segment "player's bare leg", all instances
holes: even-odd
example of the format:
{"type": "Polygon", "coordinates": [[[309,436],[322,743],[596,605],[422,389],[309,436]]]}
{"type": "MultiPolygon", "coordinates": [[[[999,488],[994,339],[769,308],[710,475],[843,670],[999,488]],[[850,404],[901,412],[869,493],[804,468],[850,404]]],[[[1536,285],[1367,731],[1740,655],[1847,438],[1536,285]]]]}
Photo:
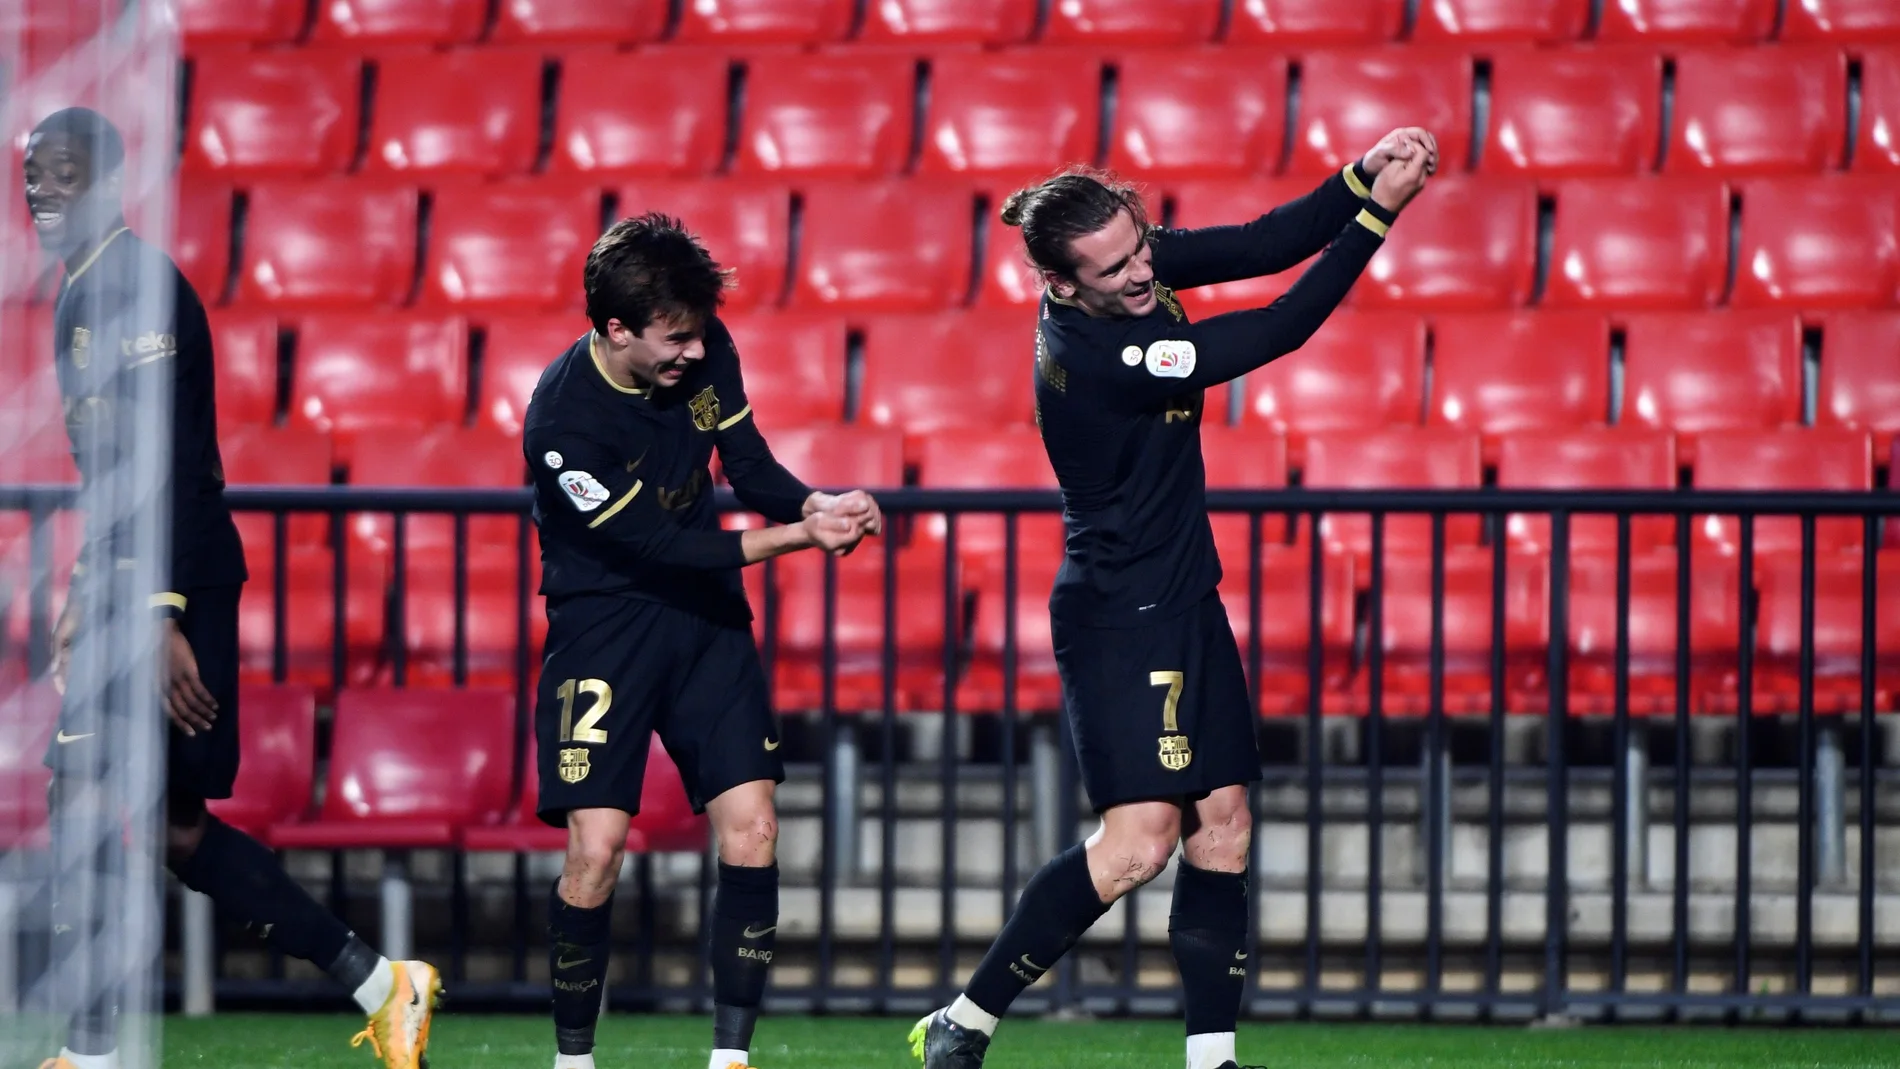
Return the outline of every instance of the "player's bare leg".
{"type": "Polygon", "coordinates": [[[756,780],[729,789],[708,802],[707,810],[717,841],[719,872],[709,928],[709,947],[715,994],[714,1040],[708,1069],[744,1068],[749,1064],[749,1050],[773,955],[778,918],[777,821],[772,780],[756,780]]]}
{"type": "Polygon", "coordinates": [[[1170,944],[1182,978],[1187,1032],[1187,1069],[1231,1069],[1236,1065],[1235,1030],[1246,979],[1247,857],[1252,827],[1245,785],[1221,787],[1193,804],[1184,815],[1181,859],[1177,871],[1169,923],[1170,944]]]}
{"type": "Polygon", "coordinates": [[[1017,996],[1046,972],[1116,900],[1156,877],[1166,867],[1182,835],[1182,808],[1176,801],[1145,801],[1114,806],[1103,813],[1101,826],[1086,840],[1053,859],[1030,879],[1014,912],[955,1002],[918,1022],[910,1036],[913,1054],[929,1069],[978,1069],[999,1020],[1017,996]]]}
{"type": "Polygon", "coordinates": [[[594,1040],[609,961],[612,900],[625,849],[631,816],[620,809],[593,808],[568,811],[568,847],[561,876],[553,887],[549,907],[550,957],[557,1050],[554,1069],[593,1069],[594,1040]]]}

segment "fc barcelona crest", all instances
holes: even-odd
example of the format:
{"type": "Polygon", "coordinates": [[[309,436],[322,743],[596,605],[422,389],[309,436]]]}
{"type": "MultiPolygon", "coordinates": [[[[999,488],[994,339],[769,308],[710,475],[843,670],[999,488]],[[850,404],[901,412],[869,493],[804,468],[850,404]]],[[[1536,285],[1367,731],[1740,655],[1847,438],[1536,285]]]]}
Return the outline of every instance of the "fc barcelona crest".
{"type": "Polygon", "coordinates": [[[567,748],[561,750],[559,756],[559,775],[564,782],[575,784],[584,780],[591,771],[588,749],[582,748],[567,748]]]}
{"type": "Polygon", "coordinates": [[[76,327],[73,331],[71,351],[71,360],[74,367],[83,371],[89,364],[89,349],[91,332],[88,328],[76,327]]]}
{"type": "Polygon", "coordinates": [[[1163,767],[1171,771],[1181,771],[1188,767],[1194,757],[1188,737],[1180,734],[1167,734],[1159,737],[1158,742],[1159,749],[1158,758],[1163,767]]]}
{"type": "Polygon", "coordinates": [[[693,418],[695,426],[702,431],[711,431],[717,429],[720,414],[719,403],[713,387],[709,386],[703,389],[689,401],[688,406],[693,418]]]}

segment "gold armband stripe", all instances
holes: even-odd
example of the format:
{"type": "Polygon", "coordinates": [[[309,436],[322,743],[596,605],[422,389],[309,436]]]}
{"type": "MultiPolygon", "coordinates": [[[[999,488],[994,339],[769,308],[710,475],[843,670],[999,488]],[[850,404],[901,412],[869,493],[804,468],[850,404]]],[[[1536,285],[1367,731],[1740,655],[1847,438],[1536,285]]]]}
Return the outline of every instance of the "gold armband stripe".
{"type": "Polygon", "coordinates": [[[737,413],[721,421],[717,425],[717,430],[723,431],[734,425],[742,420],[752,412],[749,404],[737,413]]]}
{"type": "Polygon", "coordinates": [[[589,529],[597,528],[613,517],[635,498],[643,486],[643,481],[636,480],[632,488],[602,513],[588,524],[589,529]]]}
{"type": "Polygon", "coordinates": [[[149,607],[153,609],[166,608],[172,608],[183,612],[187,606],[187,600],[184,595],[173,592],[166,592],[152,595],[149,602],[149,607]]]}
{"type": "Polygon", "coordinates": [[[1348,164],[1343,168],[1342,175],[1349,188],[1358,198],[1365,199],[1369,197],[1370,191],[1359,178],[1355,171],[1355,164],[1348,164]]]}
{"type": "Polygon", "coordinates": [[[1376,218],[1370,211],[1362,209],[1356,218],[1357,222],[1382,238],[1387,235],[1389,228],[1388,224],[1376,218]]]}

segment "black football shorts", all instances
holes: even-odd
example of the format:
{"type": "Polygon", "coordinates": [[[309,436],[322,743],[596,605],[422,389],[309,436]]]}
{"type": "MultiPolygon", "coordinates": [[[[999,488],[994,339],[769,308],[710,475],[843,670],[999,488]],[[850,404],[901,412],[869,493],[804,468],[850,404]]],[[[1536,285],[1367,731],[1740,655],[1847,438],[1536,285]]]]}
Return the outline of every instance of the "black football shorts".
{"type": "Polygon", "coordinates": [[[1257,781],[1261,777],[1258,745],[1241,658],[1219,595],[1211,594],[1194,607],[1172,619],[1132,628],[1097,628],[1052,620],[1055,655],[1063,686],[1065,707],[1086,791],[1096,812],[1133,801],[1197,799],[1220,787],[1257,781]]]}
{"type": "Polygon", "coordinates": [[[603,596],[567,598],[549,608],[549,630],[536,707],[538,814],[549,825],[564,826],[570,809],[607,808],[638,814],[651,734],[655,731],[680,772],[695,813],[730,787],[757,780],[784,781],[780,740],[758,651],[750,627],[724,625],[658,602],[603,596]]]}

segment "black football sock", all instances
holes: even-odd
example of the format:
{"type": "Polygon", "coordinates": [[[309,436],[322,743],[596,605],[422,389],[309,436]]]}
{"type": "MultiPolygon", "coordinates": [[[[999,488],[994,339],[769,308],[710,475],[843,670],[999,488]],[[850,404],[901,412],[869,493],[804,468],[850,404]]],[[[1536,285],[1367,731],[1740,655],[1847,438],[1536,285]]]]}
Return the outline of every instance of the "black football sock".
{"type": "Polygon", "coordinates": [[[558,1054],[583,1055],[593,1052],[596,1028],[601,1009],[602,986],[607,975],[610,947],[612,896],[599,907],[583,908],[567,904],[561,897],[558,877],[552,888],[549,909],[550,959],[553,993],[553,1008],[558,1054]]]}
{"type": "Polygon", "coordinates": [[[1030,879],[1012,915],[974,972],[964,991],[965,997],[983,1012],[1000,1018],[1022,991],[1041,978],[1107,910],[1092,882],[1084,846],[1078,843],[1046,864],[1030,879]]]}
{"type": "Polygon", "coordinates": [[[763,867],[733,866],[720,862],[712,911],[709,952],[715,993],[714,1050],[749,1051],[774,951],[778,914],[779,871],[776,864],[763,867]]]}
{"type": "Polygon", "coordinates": [[[286,954],[326,968],[352,991],[369,975],[366,970],[351,983],[334,969],[353,937],[348,927],[320,904],[288,875],[278,858],[261,843],[214,817],[206,817],[202,837],[195,852],[171,868],[186,887],[209,896],[223,913],[236,918],[261,935],[265,942],[286,954]]]}
{"type": "Polygon", "coordinates": [[[1178,865],[1170,913],[1169,940],[1182,979],[1187,1035],[1235,1032],[1246,979],[1247,882],[1245,873],[1220,873],[1193,867],[1183,857],[1178,865]]]}

